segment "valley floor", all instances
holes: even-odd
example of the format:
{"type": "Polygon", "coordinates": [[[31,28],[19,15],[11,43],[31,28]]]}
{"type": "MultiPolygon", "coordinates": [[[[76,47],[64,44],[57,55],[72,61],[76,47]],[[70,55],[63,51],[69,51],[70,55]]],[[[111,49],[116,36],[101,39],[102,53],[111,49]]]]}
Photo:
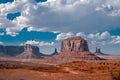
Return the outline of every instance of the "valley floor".
{"type": "Polygon", "coordinates": [[[16,61],[0,60],[0,80],[120,80],[120,61],[88,61],[74,61],[66,63],[58,64],[43,64],[38,62],[36,63],[30,62],[16,61]]]}

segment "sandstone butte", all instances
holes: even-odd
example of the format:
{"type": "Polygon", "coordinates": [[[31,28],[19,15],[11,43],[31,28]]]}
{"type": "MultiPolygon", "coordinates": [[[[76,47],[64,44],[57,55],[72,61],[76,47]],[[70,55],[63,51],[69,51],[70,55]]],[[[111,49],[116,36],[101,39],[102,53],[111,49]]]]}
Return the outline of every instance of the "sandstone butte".
{"type": "Polygon", "coordinates": [[[90,52],[89,49],[88,44],[86,40],[79,36],[75,37],[68,38],[63,40],[61,44],[61,49],[59,53],[51,57],[50,57],[48,62],[50,62],[54,61],[59,63],[60,62],[69,62],[73,61],[86,60],[102,60],[102,59],[95,55],[90,52]]]}
{"type": "Polygon", "coordinates": [[[15,57],[20,58],[28,59],[32,58],[36,58],[38,57],[34,54],[33,54],[31,45],[30,44],[26,44],[25,49],[25,51],[19,55],[15,57]]]}
{"type": "Polygon", "coordinates": [[[33,53],[32,54],[32,49],[30,44],[26,44],[25,49],[25,51],[16,57],[18,58],[22,58],[26,59],[37,58],[43,59],[43,63],[44,61],[47,62],[56,62],[54,63],[58,62],[56,63],[68,62],[82,60],[100,60],[102,59],[97,56],[91,53],[89,50],[88,44],[86,40],[79,36],[74,37],[68,38],[63,40],[61,44],[61,48],[60,52],[50,57],[44,58],[44,59],[37,56],[33,53]]]}

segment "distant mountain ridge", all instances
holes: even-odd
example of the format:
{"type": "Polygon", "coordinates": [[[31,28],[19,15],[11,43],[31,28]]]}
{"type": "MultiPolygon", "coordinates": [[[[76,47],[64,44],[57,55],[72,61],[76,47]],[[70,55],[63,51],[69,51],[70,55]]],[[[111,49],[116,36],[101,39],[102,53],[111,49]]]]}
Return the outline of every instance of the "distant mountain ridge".
{"type": "MultiPolygon", "coordinates": [[[[6,46],[0,45],[0,56],[3,57],[14,57],[19,55],[25,51],[25,46],[27,45],[23,46],[6,46]]],[[[32,52],[33,54],[39,57],[44,56],[50,56],[56,54],[54,51],[54,53],[50,55],[46,55],[42,53],[39,51],[39,47],[35,46],[31,46],[32,52]]]]}

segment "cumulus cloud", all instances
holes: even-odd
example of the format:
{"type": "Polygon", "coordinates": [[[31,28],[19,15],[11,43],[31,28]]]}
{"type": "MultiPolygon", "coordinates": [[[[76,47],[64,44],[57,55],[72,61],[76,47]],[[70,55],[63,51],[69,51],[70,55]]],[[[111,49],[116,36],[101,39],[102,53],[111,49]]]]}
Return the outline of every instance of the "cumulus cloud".
{"type": "Polygon", "coordinates": [[[113,37],[112,43],[116,44],[120,44],[120,36],[112,36],[112,39],[113,37]]]}
{"type": "Polygon", "coordinates": [[[29,44],[39,46],[53,46],[54,44],[54,42],[49,42],[39,41],[33,40],[29,40],[24,43],[25,44],[29,44]]]}
{"type": "Polygon", "coordinates": [[[71,32],[67,32],[69,33],[61,33],[57,35],[56,40],[62,40],[73,36],[73,33],[71,32]]]}
{"type": "Polygon", "coordinates": [[[84,32],[79,32],[75,34],[77,35],[75,36],[80,36],[86,38],[86,36],[84,32]]]}
{"type": "Polygon", "coordinates": [[[101,5],[100,7],[96,7],[96,11],[112,11],[113,9],[113,7],[112,6],[108,4],[109,5],[103,5],[105,4],[101,5]]]}
{"type": "Polygon", "coordinates": [[[113,36],[107,31],[105,31],[101,33],[97,32],[99,33],[92,33],[86,34],[88,33],[79,32],[75,34],[71,32],[67,33],[61,33],[57,35],[56,39],[57,41],[65,39],[71,37],[76,36],[80,36],[84,38],[89,41],[90,45],[99,45],[103,46],[109,44],[119,44],[120,42],[120,36],[113,36]]]}
{"type": "Polygon", "coordinates": [[[120,1],[118,0],[47,0],[47,2],[42,2],[36,3],[35,0],[16,0],[12,3],[0,4],[0,26],[3,26],[1,27],[6,28],[6,31],[8,35],[12,35],[14,36],[19,33],[19,31],[23,29],[24,27],[28,27],[28,30],[47,31],[52,31],[69,32],[87,32],[108,30],[112,25],[112,28],[119,27],[120,23],[119,22],[120,18],[114,16],[119,16],[119,14],[120,4],[119,6],[120,1]],[[14,13],[16,12],[21,12],[21,16],[18,17],[12,21],[8,20],[5,16],[9,13],[14,13]],[[103,10],[106,11],[104,14],[103,10]],[[100,11],[101,10],[103,11],[100,11]]]}
{"type": "Polygon", "coordinates": [[[120,9],[116,10],[115,10],[108,14],[110,16],[120,16],[120,9]]]}
{"type": "Polygon", "coordinates": [[[4,42],[0,42],[0,45],[4,44],[2,43],[4,42]]]}
{"type": "Polygon", "coordinates": [[[89,34],[88,37],[89,38],[98,40],[99,38],[99,40],[102,39],[109,39],[111,36],[109,32],[107,31],[104,32],[100,34],[100,33],[93,34],[89,34]]]}
{"type": "Polygon", "coordinates": [[[1,31],[0,36],[4,36],[4,34],[6,33],[2,32],[1,31]]]}

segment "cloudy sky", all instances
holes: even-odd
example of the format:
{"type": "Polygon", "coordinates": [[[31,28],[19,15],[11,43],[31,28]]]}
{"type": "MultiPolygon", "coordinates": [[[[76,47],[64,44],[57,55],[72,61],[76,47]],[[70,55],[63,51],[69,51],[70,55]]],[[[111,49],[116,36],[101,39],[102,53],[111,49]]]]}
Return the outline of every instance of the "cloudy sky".
{"type": "Polygon", "coordinates": [[[103,53],[116,55],[120,55],[120,0],[0,0],[0,44],[5,45],[23,45],[27,43],[31,43],[30,44],[39,46],[41,51],[47,54],[49,54],[53,52],[55,48],[60,49],[60,43],[63,39],[74,36],[81,36],[87,40],[88,40],[89,46],[91,51],[94,52],[96,47],[100,47],[101,48],[103,53]]]}

